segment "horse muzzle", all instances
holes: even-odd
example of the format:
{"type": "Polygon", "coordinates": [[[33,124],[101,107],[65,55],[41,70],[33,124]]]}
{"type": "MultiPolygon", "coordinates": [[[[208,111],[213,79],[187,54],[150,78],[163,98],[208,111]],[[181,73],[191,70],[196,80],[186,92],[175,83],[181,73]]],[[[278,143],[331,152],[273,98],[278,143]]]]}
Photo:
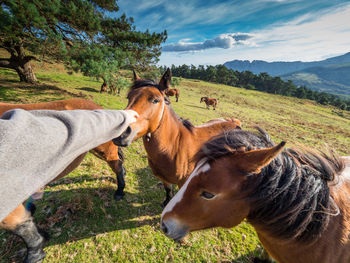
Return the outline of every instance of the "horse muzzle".
{"type": "Polygon", "coordinates": [[[186,227],[178,223],[177,220],[171,219],[169,220],[162,220],[161,223],[161,229],[165,235],[177,242],[181,241],[188,233],[189,232],[186,227]]]}
{"type": "Polygon", "coordinates": [[[115,145],[123,147],[129,146],[133,141],[136,135],[137,135],[137,131],[133,130],[129,125],[128,128],[118,137],[112,140],[115,145]]]}

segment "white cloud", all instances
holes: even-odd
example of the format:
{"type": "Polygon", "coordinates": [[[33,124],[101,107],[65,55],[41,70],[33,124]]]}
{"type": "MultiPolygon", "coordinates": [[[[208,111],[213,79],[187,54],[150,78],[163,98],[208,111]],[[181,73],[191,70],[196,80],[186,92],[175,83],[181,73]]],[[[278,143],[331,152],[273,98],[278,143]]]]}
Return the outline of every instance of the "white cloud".
{"type": "Polygon", "coordinates": [[[210,39],[203,42],[197,43],[190,43],[186,41],[182,40],[177,43],[164,46],[162,49],[163,52],[176,52],[191,51],[206,50],[204,49],[219,48],[228,49],[238,45],[256,45],[252,40],[255,36],[253,34],[243,33],[229,33],[227,34],[223,34],[213,39],[210,39]]]}
{"type": "MultiPolygon", "coordinates": [[[[283,24],[275,24],[265,29],[251,32],[249,34],[255,38],[249,39],[251,43],[247,45],[236,45],[233,39],[231,46],[226,44],[227,49],[212,49],[208,50],[203,48],[201,52],[184,53],[168,52],[163,52],[161,57],[160,64],[199,64],[218,64],[235,59],[244,59],[249,60],[260,59],[268,61],[293,61],[297,60],[306,61],[319,60],[336,55],[342,54],[350,51],[350,27],[349,23],[350,11],[350,4],[341,6],[337,9],[315,14],[309,14],[302,17],[283,24]]],[[[195,43],[196,45],[205,44],[203,43],[195,43]]],[[[221,36],[226,36],[230,34],[225,34],[221,36]]]]}

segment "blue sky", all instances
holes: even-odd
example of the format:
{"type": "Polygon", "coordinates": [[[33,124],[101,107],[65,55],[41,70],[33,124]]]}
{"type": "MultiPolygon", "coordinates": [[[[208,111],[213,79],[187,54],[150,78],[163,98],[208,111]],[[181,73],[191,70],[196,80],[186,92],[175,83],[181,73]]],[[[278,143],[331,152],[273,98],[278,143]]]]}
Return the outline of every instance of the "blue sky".
{"type": "Polygon", "coordinates": [[[318,60],[345,53],[350,51],[350,1],[332,0],[328,1],[322,0],[245,0],[241,1],[231,0],[204,0],[146,0],[119,0],[120,12],[125,12],[127,16],[133,17],[137,29],[142,31],[148,29],[152,32],[160,32],[166,29],[168,33],[168,40],[163,45],[159,65],[200,64],[218,64],[235,59],[251,60],[258,59],[269,61],[293,61],[298,60],[307,61],[318,60]]]}

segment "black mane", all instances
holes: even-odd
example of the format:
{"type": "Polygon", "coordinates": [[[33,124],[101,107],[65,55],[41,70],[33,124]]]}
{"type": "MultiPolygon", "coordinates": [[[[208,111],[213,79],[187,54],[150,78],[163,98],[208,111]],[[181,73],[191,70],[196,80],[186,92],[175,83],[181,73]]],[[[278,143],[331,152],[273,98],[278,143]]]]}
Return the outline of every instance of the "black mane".
{"type": "Polygon", "coordinates": [[[131,90],[133,90],[147,86],[152,86],[160,90],[160,85],[156,83],[152,80],[146,79],[147,80],[143,79],[138,79],[140,80],[134,80],[133,84],[130,89],[131,90]]]}
{"type": "MultiPolygon", "coordinates": [[[[321,235],[329,223],[330,216],[337,214],[339,210],[331,197],[328,182],[333,181],[338,174],[344,169],[344,162],[333,154],[329,155],[308,151],[303,152],[292,149],[286,149],[258,174],[249,176],[243,190],[246,191],[246,197],[251,205],[251,210],[248,216],[248,221],[261,227],[266,231],[277,238],[294,239],[304,242],[313,240],[321,235]]],[[[205,157],[211,160],[230,154],[235,150],[243,147],[247,150],[270,147],[274,144],[266,132],[259,128],[260,135],[242,130],[232,130],[206,143],[196,157],[198,159],[205,157]]]]}

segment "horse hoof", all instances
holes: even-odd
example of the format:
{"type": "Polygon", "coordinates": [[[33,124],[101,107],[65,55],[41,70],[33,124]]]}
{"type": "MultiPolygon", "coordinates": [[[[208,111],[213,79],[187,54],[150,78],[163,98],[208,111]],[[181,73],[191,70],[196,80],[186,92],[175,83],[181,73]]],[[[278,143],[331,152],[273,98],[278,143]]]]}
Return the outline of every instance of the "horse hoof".
{"type": "Polygon", "coordinates": [[[114,197],[115,200],[118,201],[122,200],[125,194],[124,192],[121,193],[115,192],[114,197]]]}
{"type": "Polygon", "coordinates": [[[45,257],[46,257],[46,253],[41,249],[40,249],[36,251],[28,251],[28,253],[24,261],[24,263],[38,263],[42,262],[45,257]]]}

